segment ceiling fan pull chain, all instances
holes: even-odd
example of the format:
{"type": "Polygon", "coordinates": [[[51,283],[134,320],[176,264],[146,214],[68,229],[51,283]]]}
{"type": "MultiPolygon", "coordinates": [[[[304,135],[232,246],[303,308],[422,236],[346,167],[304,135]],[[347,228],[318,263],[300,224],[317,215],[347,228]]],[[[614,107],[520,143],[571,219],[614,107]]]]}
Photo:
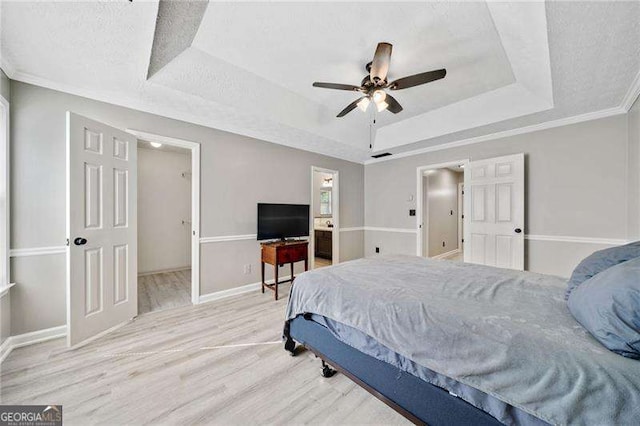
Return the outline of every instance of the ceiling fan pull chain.
{"type": "Polygon", "coordinates": [[[369,142],[370,140],[369,146],[370,150],[373,150],[374,138],[375,127],[377,119],[377,112],[376,108],[372,108],[371,111],[371,120],[369,126],[369,142]]]}

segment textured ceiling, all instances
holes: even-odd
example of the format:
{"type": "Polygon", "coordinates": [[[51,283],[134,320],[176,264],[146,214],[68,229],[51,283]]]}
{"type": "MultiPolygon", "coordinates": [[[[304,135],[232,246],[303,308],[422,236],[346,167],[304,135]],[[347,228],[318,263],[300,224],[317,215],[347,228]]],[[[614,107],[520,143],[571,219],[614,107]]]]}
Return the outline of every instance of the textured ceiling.
{"type": "Polygon", "coordinates": [[[181,2],[169,1],[161,1],[158,6],[154,39],[147,78],[149,78],[165,66],[186,49],[190,47],[197,32],[208,5],[207,1],[185,1],[181,2]]]}
{"type": "Polygon", "coordinates": [[[388,41],[394,45],[389,79],[446,66],[448,73],[444,80],[393,93],[406,109],[396,116],[386,111],[378,116],[373,151],[386,150],[397,153],[620,106],[640,68],[640,2],[391,3],[289,3],[145,2],[0,2],[0,56],[2,68],[12,78],[249,136],[356,161],[369,159],[370,116],[357,110],[339,120],[334,115],[355,98],[353,93],[312,88],[313,80],[358,84],[364,75],[364,65],[371,60],[377,41],[388,41]]]}

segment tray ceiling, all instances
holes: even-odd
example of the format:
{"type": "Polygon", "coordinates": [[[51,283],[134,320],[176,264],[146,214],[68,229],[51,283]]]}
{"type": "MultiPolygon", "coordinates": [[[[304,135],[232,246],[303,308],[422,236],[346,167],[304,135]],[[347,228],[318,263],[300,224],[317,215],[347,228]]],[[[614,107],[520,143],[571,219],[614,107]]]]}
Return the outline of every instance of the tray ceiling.
{"type": "Polygon", "coordinates": [[[162,2],[0,2],[0,54],[2,67],[11,78],[278,143],[359,162],[382,150],[399,153],[515,128],[618,107],[628,93],[640,68],[640,4],[636,2],[583,3],[573,2],[512,2],[328,3],[162,2]],[[313,88],[312,81],[359,84],[366,72],[364,68],[380,40],[394,44],[389,79],[444,67],[448,71],[446,79],[393,93],[405,109],[400,114],[380,113],[371,132],[371,114],[355,111],[340,120],[334,116],[358,94],[313,88]]]}

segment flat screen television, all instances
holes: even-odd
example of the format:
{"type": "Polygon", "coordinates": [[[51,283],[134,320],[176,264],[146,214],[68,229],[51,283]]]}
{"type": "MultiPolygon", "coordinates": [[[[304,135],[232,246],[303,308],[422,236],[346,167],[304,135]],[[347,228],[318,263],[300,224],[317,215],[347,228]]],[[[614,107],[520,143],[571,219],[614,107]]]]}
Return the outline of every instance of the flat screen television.
{"type": "Polygon", "coordinates": [[[279,239],[283,240],[288,238],[308,236],[310,227],[309,216],[309,205],[287,204],[278,204],[258,203],[257,208],[257,240],[266,240],[279,239]]]}

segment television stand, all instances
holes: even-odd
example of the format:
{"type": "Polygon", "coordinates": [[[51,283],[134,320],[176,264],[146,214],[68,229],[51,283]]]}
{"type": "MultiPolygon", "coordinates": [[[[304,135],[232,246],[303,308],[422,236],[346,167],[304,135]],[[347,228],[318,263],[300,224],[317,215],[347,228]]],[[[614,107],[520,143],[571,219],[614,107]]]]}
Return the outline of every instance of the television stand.
{"type": "Polygon", "coordinates": [[[261,244],[261,273],[262,281],[261,292],[265,293],[265,287],[275,292],[274,293],[275,300],[278,300],[278,285],[284,283],[294,281],[294,263],[304,260],[304,270],[308,271],[308,241],[304,240],[295,240],[291,241],[280,241],[261,244]],[[279,282],[278,272],[279,266],[289,263],[291,272],[290,279],[279,282]],[[268,285],[265,281],[265,264],[269,264],[274,266],[274,274],[275,276],[274,283],[268,285]]]}

